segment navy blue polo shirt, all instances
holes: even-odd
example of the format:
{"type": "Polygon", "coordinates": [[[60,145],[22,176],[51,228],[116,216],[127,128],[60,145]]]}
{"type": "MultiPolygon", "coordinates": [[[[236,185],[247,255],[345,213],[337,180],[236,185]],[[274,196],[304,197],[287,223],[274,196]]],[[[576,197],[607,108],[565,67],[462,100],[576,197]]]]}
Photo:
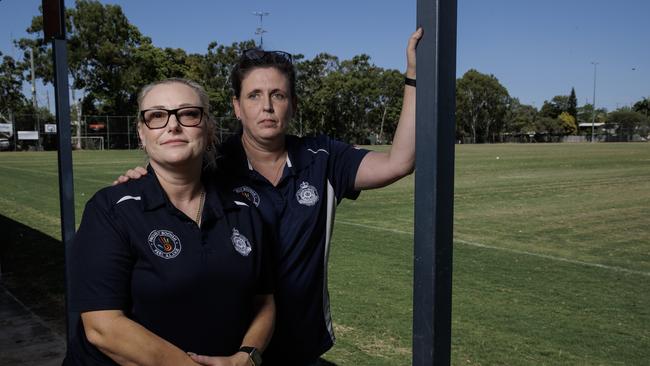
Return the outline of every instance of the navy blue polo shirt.
{"type": "Polygon", "coordinates": [[[226,178],[232,190],[244,196],[259,209],[265,221],[274,227],[277,238],[275,253],[277,275],[275,296],[277,313],[276,326],[273,338],[264,356],[264,365],[299,365],[315,359],[332,347],[334,340],[327,284],[327,271],[330,239],[332,232],[335,209],[343,198],[357,199],[359,192],[354,189],[357,171],[363,158],[369,152],[324,136],[300,138],[295,136],[286,136],[286,145],[288,157],[281,180],[275,187],[249,164],[241,142],[241,134],[228,140],[222,147],[222,157],[220,165],[223,170],[220,176],[226,178]]]}
{"type": "MultiPolygon", "coordinates": [[[[270,238],[258,211],[247,201],[228,191],[222,192],[212,180],[204,182],[206,194],[201,227],[170,203],[150,166],[149,173],[141,179],[100,190],[87,204],[69,256],[70,291],[69,310],[74,313],[101,310],[122,310],[131,319],[183,350],[209,355],[230,355],[237,352],[253,318],[255,295],[273,293],[272,252],[270,238]]],[[[115,364],[86,340],[81,320],[70,343],[65,364],[115,364]]]]}

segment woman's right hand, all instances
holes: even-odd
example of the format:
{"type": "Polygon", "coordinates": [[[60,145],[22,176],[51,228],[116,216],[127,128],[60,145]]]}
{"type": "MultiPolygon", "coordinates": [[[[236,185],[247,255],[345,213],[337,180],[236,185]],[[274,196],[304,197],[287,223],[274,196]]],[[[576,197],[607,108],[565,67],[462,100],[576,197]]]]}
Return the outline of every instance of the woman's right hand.
{"type": "Polygon", "coordinates": [[[139,179],[143,176],[147,174],[147,170],[140,166],[138,166],[133,169],[130,169],[126,171],[124,175],[120,175],[112,184],[114,186],[118,184],[124,183],[130,180],[131,179],[139,179]]]}
{"type": "Polygon", "coordinates": [[[199,355],[189,352],[187,353],[193,361],[205,366],[249,366],[251,363],[247,354],[242,352],[238,352],[231,356],[227,357],[207,356],[199,355]]]}
{"type": "Polygon", "coordinates": [[[416,51],[417,45],[423,35],[423,28],[419,27],[415,32],[413,32],[409,38],[406,51],[407,57],[407,65],[406,76],[413,79],[416,79],[416,51]]]}

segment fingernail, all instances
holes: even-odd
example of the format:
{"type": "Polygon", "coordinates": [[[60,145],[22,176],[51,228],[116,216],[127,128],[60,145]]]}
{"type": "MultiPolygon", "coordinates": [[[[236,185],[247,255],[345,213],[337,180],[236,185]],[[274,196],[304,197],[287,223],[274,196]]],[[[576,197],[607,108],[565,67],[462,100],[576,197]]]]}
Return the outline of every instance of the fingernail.
{"type": "Polygon", "coordinates": [[[186,353],[190,356],[197,356],[197,354],[192,352],[188,352],[186,353]]]}

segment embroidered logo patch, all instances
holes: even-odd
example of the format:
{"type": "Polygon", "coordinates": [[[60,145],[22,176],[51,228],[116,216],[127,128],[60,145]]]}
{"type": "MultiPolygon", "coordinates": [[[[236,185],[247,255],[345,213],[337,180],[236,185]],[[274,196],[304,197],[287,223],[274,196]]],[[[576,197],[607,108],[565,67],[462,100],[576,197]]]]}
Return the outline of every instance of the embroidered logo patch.
{"type": "Polygon", "coordinates": [[[173,232],[166,230],[153,230],[148,237],[148,242],[150,247],[154,254],[162,258],[167,259],[175,258],[181,251],[181,244],[180,240],[173,232]]]}
{"type": "Polygon", "coordinates": [[[242,186],[234,189],[233,190],[234,192],[239,194],[243,196],[251,202],[257,207],[259,206],[260,201],[260,197],[258,193],[254,190],[248,186],[242,186]]]}
{"type": "Polygon", "coordinates": [[[245,257],[249,255],[252,249],[249,241],[244,235],[240,234],[238,230],[233,228],[232,234],[231,236],[231,240],[236,251],[245,257]]]}
{"type": "Polygon", "coordinates": [[[313,206],[317,203],[319,198],[318,193],[315,187],[311,185],[307,182],[302,182],[299,189],[296,193],[296,198],[299,203],[303,205],[309,206],[313,206]]]}

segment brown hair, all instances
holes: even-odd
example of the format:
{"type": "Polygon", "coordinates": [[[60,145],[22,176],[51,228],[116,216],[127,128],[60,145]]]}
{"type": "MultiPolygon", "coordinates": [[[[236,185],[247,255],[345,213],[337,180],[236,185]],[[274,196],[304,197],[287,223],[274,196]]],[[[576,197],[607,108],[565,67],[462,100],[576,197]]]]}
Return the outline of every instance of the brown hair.
{"type": "Polygon", "coordinates": [[[233,92],[235,98],[239,99],[241,92],[241,86],[244,78],[253,70],[259,68],[274,68],[284,75],[289,82],[291,99],[295,101],[297,97],[296,90],[296,73],[295,68],[291,60],[291,55],[287,53],[279,51],[266,51],[258,49],[253,49],[244,51],[231,71],[230,79],[233,92]],[[259,56],[254,58],[247,56],[247,53],[253,51],[259,56]]]}

